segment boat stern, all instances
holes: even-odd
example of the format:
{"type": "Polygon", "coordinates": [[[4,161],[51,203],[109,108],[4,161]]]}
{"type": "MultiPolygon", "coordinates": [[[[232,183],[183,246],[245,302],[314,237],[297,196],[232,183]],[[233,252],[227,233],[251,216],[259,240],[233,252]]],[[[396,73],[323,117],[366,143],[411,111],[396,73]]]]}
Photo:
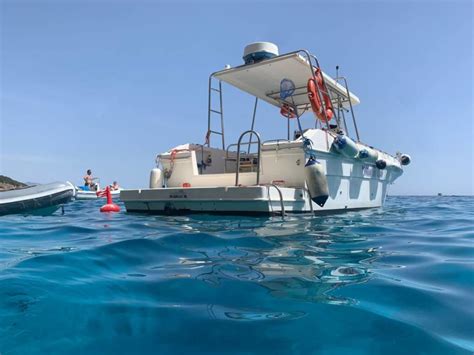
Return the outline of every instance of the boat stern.
{"type": "Polygon", "coordinates": [[[193,212],[198,213],[245,214],[279,214],[283,211],[304,212],[309,203],[309,196],[304,189],[286,188],[270,185],[266,186],[245,186],[209,187],[171,188],[125,190],[121,191],[120,198],[125,205],[127,212],[138,212],[154,214],[176,214],[193,212]]]}

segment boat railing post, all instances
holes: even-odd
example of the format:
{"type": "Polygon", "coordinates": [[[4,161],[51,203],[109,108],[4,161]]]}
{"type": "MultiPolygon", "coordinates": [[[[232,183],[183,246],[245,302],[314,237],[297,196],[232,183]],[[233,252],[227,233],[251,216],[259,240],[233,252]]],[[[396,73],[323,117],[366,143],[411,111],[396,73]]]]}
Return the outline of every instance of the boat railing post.
{"type": "Polygon", "coordinates": [[[212,75],[209,76],[208,89],[208,129],[206,135],[207,139],[206,140],[207,146],[210,147],[210,143],[211,127],[211,105],[212,85],[212,75]]]}
{"type": "MultiPolygon", "coordinates": [[[[254,130],[256,114],[258,102],[258,97],[256,97],[254,106],[252,122],[250,130],[251,128],[252,132],[254,130]]],[[[247,154],[251,153],[250,152],[252,141],[253,135],[251,132],[250,135],[248,145],[248,149],[247,154]]]]}
{"type": "Polygon", "coordinates": [[[341,108],[340,110],[343,120],[346,134],[348,135],[349,133],[348,134],[349,129],[347,124],[344,111],[343,105],[341,102],[341,108]]]}
{"type": "MultiPolygon", "coordinates": [[[[275,183],[270,183],[272,184],[268,185],[274,187],[277,191],[279,195],[280,202],[281,214],[282,218],[284,218],[286,213],[285,212],[284,202],[282,193],[280,189],[275,183]]],[[[270,192],[267,193],[270,195],[270,192]]]]}
{"type": "Polygon", "coordinates": [[[322,84],[330,98],[332,100],[329,90],[325,82],[323,73],[320,67],[319,60],[315,56],[311,54],[306,50],[301,50],[306,55],[309,67],[314,81],[316,85],[317,93],[323,109],[323,112],[326,123],[326,141],[327,149],[329,149],[329,145],[328,140],[327,133],[330,129],[329,122],[327,115],[327,108],[323,99],[323,96],[320,89],[318,83],[317,85],[317,80],[315,72],[313,69],[312,59],[314,59],[316,65],[315,66],[319,71],[321,76],[322,84]]]}
{"type": "Polygon", "coordinates": [[[360,141],[360,139],[357,125],[355,117],[352,103],[350,95],[350,92],[348,88],[347,79],[344,77],[338,77],[337,76],[336,81],[341,80],[345,81],[344,82],[345,87],[348,100],[353,121],[353,123],[358,141],[360,141]]]}
{"type": "Polygon", "coordinates": [[[224,124],[224,117],[223,108],[222,89],[222,83],[219,79],[219,95],[220,107],[221,125],[221,129],[222,145],[222,149],[225,150],[225,143],[224,124]]]}
{"type": "Polygon", "coordinates": [[[243,138],[246,134],[252,134],[256,136],[258,144],[257,159],[257,173],[256,184],[259,185],[260,178],[261,150],[261,140],[260,136],[256,131],[252,130],[247,130],[240,135],[237,145],[237,156],[236,179],[235,186],[239,186],[240,161],[240,150],[241,142],[243,138]]]}

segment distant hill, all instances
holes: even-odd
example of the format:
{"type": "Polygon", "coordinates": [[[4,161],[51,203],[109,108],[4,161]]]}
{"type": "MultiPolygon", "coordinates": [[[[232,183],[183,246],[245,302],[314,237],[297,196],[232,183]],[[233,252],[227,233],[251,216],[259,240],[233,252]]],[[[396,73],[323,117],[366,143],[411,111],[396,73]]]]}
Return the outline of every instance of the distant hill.
{"type": "Polygon", "coordinates": [[[6,176],[0,175],[0,191],[9,190],[19,188],[26,187],[27,185],[21,182],[15,180],[11,178],[6,176]]]}

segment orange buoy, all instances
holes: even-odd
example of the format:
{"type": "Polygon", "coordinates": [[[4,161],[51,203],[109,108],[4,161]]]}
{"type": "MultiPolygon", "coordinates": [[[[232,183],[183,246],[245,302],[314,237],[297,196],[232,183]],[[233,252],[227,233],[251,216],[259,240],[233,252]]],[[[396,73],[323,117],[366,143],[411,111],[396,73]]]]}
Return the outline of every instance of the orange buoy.
{"type": "Polygon", "coordinates": [[[323,80],[320,69],[316,69],[315,75],[316,81],[313,77],[309,79],[307,85],[308,97],[313,111],[317,117],[319,119],[324,122],[327,122],[331,120],[333,116],[333,110],[331,101],[328,93],[323,82],[323,80]],[[324,101],[325,113],[323,107],[318,90],[321,95],[324,101]]]}
{"type": "Polygon", "coordinates": [[[96,192],[97,196],[106,196],[107,200],[107,203],[100,208],[100,212],[120,212],[120,207],[117,205],[113,203],[112,197],[109,186],[107,186],[104,190],[96,192]]]}
{"type": "Polygon", "coordinates": [[[281,115],[282,115],[287,118],[292,119],[296,117],[296,114],[293,107],[291,107],[287,104],[283,104],[280,111],[281,115]]]}

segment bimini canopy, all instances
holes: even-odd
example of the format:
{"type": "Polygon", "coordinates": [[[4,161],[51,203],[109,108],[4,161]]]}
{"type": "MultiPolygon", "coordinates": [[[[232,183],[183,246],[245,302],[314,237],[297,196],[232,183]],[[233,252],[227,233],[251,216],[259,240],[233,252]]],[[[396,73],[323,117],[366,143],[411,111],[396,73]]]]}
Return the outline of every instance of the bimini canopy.
{"type": "MultiPolygon", "coordinates": [[[[256,63],[223,70],[213,74],[213,77],[227,83],[255,96],[277,107],[281,107],[283,103],[288,103],[297,107],[300,115],[311,106],[307,94],[307,83],[314,69],[303,56],[298,52],[279,56],[256,63]]],[[[338,83],[323,72],[324,80],[331,94],[334,107],[340,102],[346,109],[349,105],[349,97],[353,106],[360,103],[358,97],[346,90],[346,87],[338,83]]]]}

